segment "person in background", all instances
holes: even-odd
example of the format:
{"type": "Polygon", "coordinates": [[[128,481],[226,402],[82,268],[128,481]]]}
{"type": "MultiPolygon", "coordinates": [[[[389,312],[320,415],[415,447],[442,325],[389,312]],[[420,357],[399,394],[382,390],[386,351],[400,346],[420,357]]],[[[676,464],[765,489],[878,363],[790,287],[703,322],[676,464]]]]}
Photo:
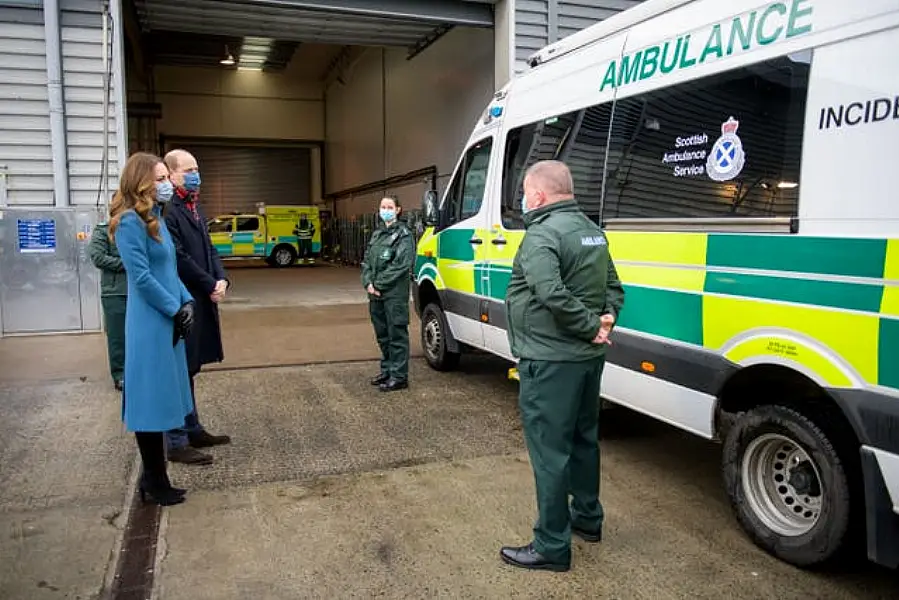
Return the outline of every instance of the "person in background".
{"type": "Polygon", "coordinates": [[[223,300],[229,285],[218,253],[210,240],[205,218],[199,205],[200,175],[195,157],[183,150],[173,150],[164,157],[176,190],[172,201],[166,208],[165,219],[176,249],[178,270],[181,279],[196,301],[196,313],[194,326],[186,340],[190,387],[194,400],[194,411],[187,415],[184,423],[166,434],[169,460],[187,464],[211,464],[214,458],[196,449],[230,443],[230,437],[226,435],[211,435],[202,425],[197,411],[194,378],[203,365],[224,360],[217,304],[223,300]]]}
{"type": "Polygon", "coordinates": [[[109,239],[108,222],[102,221],[94,227],[88,249],[89,256],[93,265],[101,271],[101,301],[106,335],[108,360],[111,376],[116,390],[122,391],[123,387],[122,381],[124,373],[125,351],[125,324],[128,281],[124,266],[114,243],[109,239]]]}
{"type": "Polygon", "coordinates": [[[190,329],[193,319],[193,299],[178,277],[174,246],[161,215],[160,204],[170,201],[173,192],[167,168],[157,156],[137,152],[129,158],[121,173],[120,186],[110,207],[109,237],[117,247],[128,276],[128,284],[125,335],[126,340],[123,394],[123,419],[128,431],[134,432],[143,464],[140,488],[141,500],[166,506],[184,503],[186,490],[172,486],[166,468],[164,432],[179,425],[193,408],[187,369],[185,345],[181,339],[190,329]]]}
{"type": "Polygon", "coordinates": [[[385,197],[380,202],[379,215],[384,224],[373,232],[368,244],[362,266],[362,284],[368,294],[371,320],[382,355],[379,374],[370,382],[384,392],[408,388],[409,338],[408,334],[409,314],[410,277],[415,257],[414,236],[405,223],[398,220],[401,208],[395,198],[385,197]]]}
{"type": "Polygon", "coordinates": [[[599,459],[598,430],[600,383],[610,333],[624,302],[624,290],[618,278],[604,232],[581,211],[573,195],[573,184],[569,168],[560,161],[538,161],[525,173],[522,207],[526,232],[515,257],[506,299],[509,344],[513,355],[519,359],[519,403],[526,444],[535,477],[538,517],[533,529],[533,541],[526,546],[501,548],[501,559],[520,568],[566,571],[571,567],[571,532],[589,542],[601,542],[604,513],[599,498],[599,459]]]}
{"type": "Polygon", "coordinates": [[[315,261],[312,247],[313,239],[315,232],[315,226],[309,219],[306,213],[301,214],[297,225],[293,232],[298,237],[299,257],[300,263],[314,264],[315,261]]]}

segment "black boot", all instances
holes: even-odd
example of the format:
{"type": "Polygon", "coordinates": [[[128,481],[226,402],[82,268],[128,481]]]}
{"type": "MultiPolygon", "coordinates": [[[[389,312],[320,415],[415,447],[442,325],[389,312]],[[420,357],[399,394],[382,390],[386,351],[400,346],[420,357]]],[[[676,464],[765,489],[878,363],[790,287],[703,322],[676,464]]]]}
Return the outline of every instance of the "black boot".
{"type": "Polygon", "coordinates": [[[379,386],[384,383],[389,379],[389,374],[385,373],[381,373],[375,377],[370,380],[371,385],[375,386],[379,386]]]}
{"type": "Polygon", "coordinates": [[[551,561],[535,550],[531,543],[526,546],[520,547],[503,547],[500,554],[503,561],[509,564],[520,568],[536,570],[546,570],[558,572],[568,571],[570,568],[570,555],[566,561],[551,561]]]}
{"type": "Polygon", "coordinates": [[[185,501],[185,490],[171,486],[167,473],[163,432],[136,432],[135,435],[142,460],[142,473],[139,490],[142,502],[168,506],[179,504],[185,501]]]}
{"type": "Polygon", "coordinates": [[[381,392],[388,392],[400,390],[408,388],[408,380],[400,380],[390,377],[384,382],[380,384],[379,388],[381,392]]]}
{"type": "Polygon", "coordinates": [[[218,445],[228,444],[232,441],[229,435],[212,435],[204,429],[196,433],[189,433],[188,436],[190,446],[197,448],[201,448],[210,447],[218,445]]]}

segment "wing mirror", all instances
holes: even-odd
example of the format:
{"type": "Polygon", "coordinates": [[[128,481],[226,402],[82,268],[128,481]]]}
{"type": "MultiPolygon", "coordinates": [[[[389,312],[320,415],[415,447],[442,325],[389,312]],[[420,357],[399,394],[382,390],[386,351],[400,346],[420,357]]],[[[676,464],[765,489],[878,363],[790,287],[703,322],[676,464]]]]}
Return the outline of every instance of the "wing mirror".
{"type": "Polygon", "coordinates": [[[429,227],[438,225],[439,220],[438,197],[436,190],[427,190],[424,195],[422,205],[422,218],[424,225],[429,227]]]}

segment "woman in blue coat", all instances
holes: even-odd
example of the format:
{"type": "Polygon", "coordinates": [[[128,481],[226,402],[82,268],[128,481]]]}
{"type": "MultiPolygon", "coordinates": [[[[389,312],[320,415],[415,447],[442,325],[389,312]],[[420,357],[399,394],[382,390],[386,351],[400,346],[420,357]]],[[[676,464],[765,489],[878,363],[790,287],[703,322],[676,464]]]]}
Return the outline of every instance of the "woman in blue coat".
{"type": "Polygon", "coordinates": [[[193,319],[193,299],[179,279],[174,246],[161,215],[161,204],[170,201],[173,191],[168,171],[161,159],[151,154],[137,153],[130,157],[122,171],[119,188],[111,205],[109,231],[124,264],[128,281],[125,332],[125,370],[123,400],[123,419],[127,429],[135,434],[143,465],[140,487],[141,498],[162,505],[183,503],[186,490],[172,487],[167,474],[163,432],[182,426],[186,415],[193,411],[183,338],[189,330],[193,319]]]}

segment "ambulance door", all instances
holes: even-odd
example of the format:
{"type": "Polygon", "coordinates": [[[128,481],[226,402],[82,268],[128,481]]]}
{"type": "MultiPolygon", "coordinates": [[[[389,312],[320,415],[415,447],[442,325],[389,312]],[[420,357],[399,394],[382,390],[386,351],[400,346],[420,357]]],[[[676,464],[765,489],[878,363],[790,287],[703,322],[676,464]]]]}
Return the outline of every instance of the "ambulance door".
{"type": "Polygon", "coordinates": [[[229,215],[212,218],[208,221],[207,225],[211,242],[221,257],[229,257],[233,256],[233,250],[232,237],[234,230],[234,218],[229,215]]]}
{"type": "Polygon", "coordinates": [[[259,215],[241,215],[236,217],[236,224],[235,229],[232,235],[233,255],[236,257],[252,257],[257,255],[256,248],[260,247],[259,256],[264,248],[264,229],[262,220],[259,215]]]}
{"type": "Polygon", "coordinates": [[[481,318],[484,303],[489,297],[489,275],[486,270],[488,231],[487,213],[481,209],[484,200],[491,154],[493,147],[493,135],[486,135],[468,147],[456,171],[441,207],[441,224],[438,231],[437,268],[445,288],[441,292],[446,318],[456,340],[483,349],[483,337],[481,318]]]}

